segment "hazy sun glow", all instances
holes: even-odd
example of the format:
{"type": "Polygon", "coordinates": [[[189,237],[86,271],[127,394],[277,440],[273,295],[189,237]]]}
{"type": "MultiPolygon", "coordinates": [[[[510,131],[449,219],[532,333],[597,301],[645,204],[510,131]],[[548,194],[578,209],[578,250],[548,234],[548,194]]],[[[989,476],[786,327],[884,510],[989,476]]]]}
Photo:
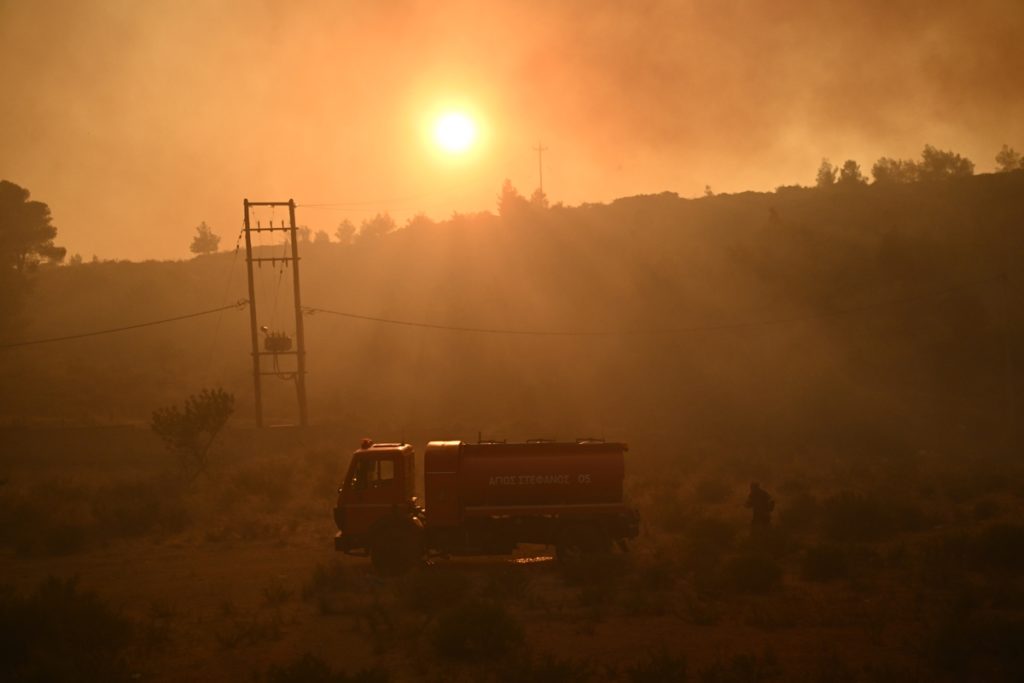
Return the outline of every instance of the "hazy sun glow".
{"type": "Polygon", "coordinates": [[[464,114],[454,112],[445,114],[438,119],[434,128],[434,135],[436,143],[446,152],[456,154],[465,152],[472,146],[477,136],[477,128],[473,120],[464,114]]]}

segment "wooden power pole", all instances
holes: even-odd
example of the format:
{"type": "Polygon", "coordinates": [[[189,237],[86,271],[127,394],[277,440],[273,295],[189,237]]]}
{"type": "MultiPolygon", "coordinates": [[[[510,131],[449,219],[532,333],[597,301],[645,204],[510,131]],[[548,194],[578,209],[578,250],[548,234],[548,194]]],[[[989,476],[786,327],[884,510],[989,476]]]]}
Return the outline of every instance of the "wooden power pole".
{"type": "Polygon", "coordinates": [[[308,417],[305,378],[305,349],[300,286],[298,239],[294,199],[286,202],[254,202],[244,199],[244,227],[247,262],[251,346],[252,350],[256,421],[259,427],[263,427],[262,376],[273,376],[295,380],[300,424],[304,428],[308,423],[308,417]],[[268,335],[265,349],[260,347],[255,283],[253,265],[269,262],[273,265],[280,261],[284,267],[291,265],[293,272],[294,311],[295,317],[295,349],[291,348],[290,341],[283,335],[268,335]],[[287,232],[291,242],[291,256],[258,257],[253,254],[251,233],[272,232],[287,232]],[[289,225],[274,226],[272,220],[266,228],[257,223],[256,227],[252,226],[251,207],[272,207],[287,206],[289,213],[289,225]],[[295,371],[278,369],[277,356],[296,356],[295,371]],[[268,356],[273,358],[273,368],[265,371],[263,361],[268,356]],[[281,340],[285,340],[287,344],[280,344],[281,340]]]}

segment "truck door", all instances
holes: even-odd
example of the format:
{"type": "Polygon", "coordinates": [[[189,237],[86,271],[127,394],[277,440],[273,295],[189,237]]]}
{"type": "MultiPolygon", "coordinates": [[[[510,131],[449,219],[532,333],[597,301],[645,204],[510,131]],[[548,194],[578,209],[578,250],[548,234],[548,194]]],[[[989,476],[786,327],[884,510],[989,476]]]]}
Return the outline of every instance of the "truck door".
{"type": "Polygon", "coordinates": [[[388,515],[402,503],[403,488],[400,484],[400,470],[396,461],[397,453],[374,453],[359,453],[354,459],[350,467],[343,491],[343,505],[345,512],[345,534],[359,535],[369,532],[375,522],[388,515]]]}

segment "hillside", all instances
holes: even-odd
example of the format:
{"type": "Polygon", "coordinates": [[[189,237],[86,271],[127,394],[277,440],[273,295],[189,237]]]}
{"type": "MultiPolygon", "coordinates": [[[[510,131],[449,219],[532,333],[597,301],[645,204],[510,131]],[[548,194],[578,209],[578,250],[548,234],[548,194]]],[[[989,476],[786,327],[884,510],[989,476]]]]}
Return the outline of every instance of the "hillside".
{"type": "MultiPolygon", "coordinates": [[[[369,316],[442,325],[522,331],[572,331],[574,335],[482,334],[390,325],[320,313],[306,316],[311,420],[339,424],[383,437],[490,435],[515,438],[595,434],[642,439],[684,434],[697,441],[868,444],[915,448],[960,441],[1005,445],[1021,392],[1019,348],[1024,329],[1018,308],[1024,171],[931,183],[827,189],[781,188],[777,191],[684,199],[669,193],[620,199],[610,204],[528,210],[515,216],[458,216],[437,224],[422,223],[368,243],[303,245],[302,281],[304,305],[369,316]]],[[[6,423],[145,423],[153,410],[206,386],[221,385],[238,395],[238,421],[252,420],[247,312],[229,312],[120,334],[0,351],[0,415],[6,423]]],[[[223,253],[181,262],[104,262],[45,269],[35,279],[23,338],[38,338],[129,324],[215,307],[246,297],[244,254],[223,253]]],[[[265,266],[257,272],[262,323],[291,332],[289,274],[265,266]]],[[[294,421],[291,383],[273,381],[268,402],[272,422],[294,421]]]]}

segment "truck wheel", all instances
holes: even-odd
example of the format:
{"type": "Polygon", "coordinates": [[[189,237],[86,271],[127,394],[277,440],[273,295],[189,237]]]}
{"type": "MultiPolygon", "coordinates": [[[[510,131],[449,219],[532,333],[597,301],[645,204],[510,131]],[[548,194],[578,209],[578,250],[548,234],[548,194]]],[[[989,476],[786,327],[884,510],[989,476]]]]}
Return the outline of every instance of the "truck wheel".
{"type": "Polygon", "coordinates": [[[371,562],[376,572],[383,576],[397,576],[405,574],[412,570],[421,560],[423,555],[422,539],[418,530],[410,526],[395,526],[387,527],[377,534],[370,550],[371,562]]]}
{"type": "Polygon", "coordinates": [[[574,525],[564,529],[556,546],[556,555],[558,560],[564,562],[570,562],[585,558],[608,554],[611,549],[611,542],[609,538],[598,530],[588,526],[580,525],[574,525]]]}

